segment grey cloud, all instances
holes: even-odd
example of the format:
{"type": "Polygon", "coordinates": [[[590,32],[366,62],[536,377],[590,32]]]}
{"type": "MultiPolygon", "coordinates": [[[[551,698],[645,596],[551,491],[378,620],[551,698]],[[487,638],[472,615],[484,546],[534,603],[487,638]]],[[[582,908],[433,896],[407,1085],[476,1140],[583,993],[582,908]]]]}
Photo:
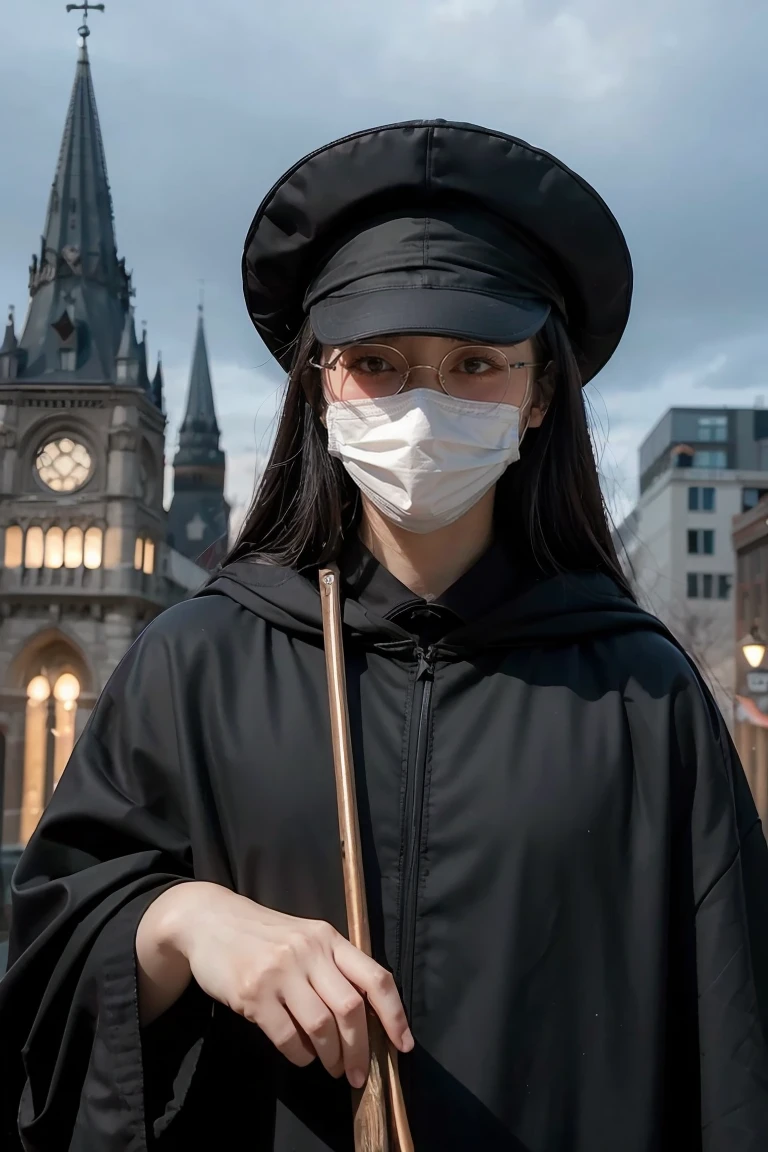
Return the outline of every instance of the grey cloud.
{"type": "MultiPolygon", "coordinates": [[[[726,357],[722,368],[702,381],[710,401],[762,376],[768,350],[764,319],[768,307],[766,201],[768,166],[762,122],[768,87],[763,58],[768,32],[768,9],[758,0],[724,6],[716,0],[650,0],[641,6],[606,0],[390,0],[385,6],[350,0],[287,0],[270,5],[221,0],[215,11],[174,0],[136,0],[92,19],[91,57],[113,191],[119,246],[136,275],[138,317],[148,319],[151,348],[161,347],[174,380],[171,416],[177,424],[192,343],[199,278],[205,278],[209,341],[226,446],[234,455],[255,450],[267,434],[279,372],[271,366],[242,306],[239,265],[243,238],[259,200],[283,169],[312,148],[349,131],[394,119],[439,115],[488,123],[547,147],[593,182],[614,210],[629,238],[637,273],[635,310],[624,344],[598,383],[605,400],[642,389],[655,394],[666,372],[711,360],[713,349],[726,357]]],[[[3,118],[3,150],[14,162],[3,170],[0,213],[0,300],[23,303],[28,259],[37,244],[74,68],[75,21],[53,0],[20,6],[6,30],[0,102],[14,113],[3,118]]]]}

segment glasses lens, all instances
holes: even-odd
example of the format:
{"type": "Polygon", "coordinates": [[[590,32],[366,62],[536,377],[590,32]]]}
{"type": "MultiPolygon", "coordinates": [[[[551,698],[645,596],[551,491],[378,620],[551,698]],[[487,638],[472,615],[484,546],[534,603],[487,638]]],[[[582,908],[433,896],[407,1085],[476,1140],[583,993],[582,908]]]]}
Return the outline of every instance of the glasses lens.
{"type": "Polygon", "coordinates": [[[408,363],[398,351],[390,347],[377,345],[353,345],[343,350],[336,361],[334,368],[326,372],[327,388],[336,400],[348,400],[366,398],[377,398],[393,395],[399,392],[408,373],[408,363]]]}
{"type": "MultiPolygon", "coordinates": [[[[521,399],[525,389],[527,369],[511,368],[506,355],[498,348],[482,346],[465,346],[454,349],[444,360],[441,368],[444,388],[449,395],[458,398],[498,403],[507,398],[507,393],[512,391],[510,384],[515,382],[514,378],[518,373],[522,382],[521,399]]],[[[516,402],[510,397],[508,402],[516,402]]]]}

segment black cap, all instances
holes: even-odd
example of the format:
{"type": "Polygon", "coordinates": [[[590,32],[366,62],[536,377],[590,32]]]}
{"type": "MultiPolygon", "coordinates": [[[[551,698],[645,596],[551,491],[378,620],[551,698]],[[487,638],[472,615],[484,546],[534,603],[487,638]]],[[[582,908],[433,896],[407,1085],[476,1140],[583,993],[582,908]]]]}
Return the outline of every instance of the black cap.
{"type": "Polygon", "coordinates": [[[391,125],[352,135],[312,153],[283,176],[261,204],[247,236],[243,260],[244,289],[250,317],[271,352],[287,368],[301,324],[308,315],[315,335],[323,343],[337,346],[386,334],[427,332],[491,343],[517,343],[537,333],[553,309],[564,320],[586,381],[594,377],[615,351],[628,320],[632,288],[632,266],[626,242],[610,210],[591,187],[552,156],[510,136],[470,125],[436,120],[391,125]]]}

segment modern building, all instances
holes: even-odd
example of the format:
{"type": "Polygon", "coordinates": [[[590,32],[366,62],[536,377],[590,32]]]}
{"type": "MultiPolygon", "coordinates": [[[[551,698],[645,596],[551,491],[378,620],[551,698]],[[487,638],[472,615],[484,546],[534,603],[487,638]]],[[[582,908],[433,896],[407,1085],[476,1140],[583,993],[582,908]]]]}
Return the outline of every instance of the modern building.
{"type": "Polygon", "coordinates": [[[768,633],[768,495],[753,507],[736,517],[733,523],[733,540],[736,562],[735,632],[733,636],[736,678],[735,741],[753,793],[763,825],[768,835],[768,663],[765,644],[761,643],[756,655],[762,650],[763,659],[754,667],[747,662],[743,650],[744,641],[753,631],[762,642],[768,633]]]}
{"type": "MultiPolygon", "coordinates": [[[[132,279],[117,252],[112,201],[87,49],[88,30],[85,25],[40,248],[30,267],[28,311],[18,336],[12,311],[0,347],[0,653],[0,836],[5,846],[25,844],[47,802],[95,700],[121,657],[150,619],[200,587],[207,573],[190,559],[193,550],[170,547],[163,498],[165,420],[161,366],[150,375],[146,333],[136,337],[132,279]]],[[[219,449],[201,317],[180,463],[206,472],[210,488],[223,489],[224,456],[219,449]]],[[[184,499],[183,522],[187,527],[197,514],[205,526],[214,521],[205,484],[194,487],[184,499]]],[[[219,503],[215,530],[227,527],[219,503]]]]}
{"type": "Polygon", "coordinates": [[[732,716],[736,672],[733,647],[735,557],[732,539],[732,518],[755,506],[768,491],[768,411],[763,409],[670,408],[642,443],[639,454],[639,497],[636,507],[617,531],[617,543],[644,604],[664,621],[692,655],[711,684],[727,718],[732,716]]]}
{"type": "Polygon", "coordinates": [[[188,558],[198,560],[204,553],[207,566],[214,566],[223,556],[227,548],[229,536],[229,506],[224,495],[225,473],[225,458],[220,446],[220,432],[216,415],[204,326],[203,309],[200,304],[185,415],[180,429],[179,446],[173,462],[174,480],[174,493],[169,512],[169,543],[188,558]]]}

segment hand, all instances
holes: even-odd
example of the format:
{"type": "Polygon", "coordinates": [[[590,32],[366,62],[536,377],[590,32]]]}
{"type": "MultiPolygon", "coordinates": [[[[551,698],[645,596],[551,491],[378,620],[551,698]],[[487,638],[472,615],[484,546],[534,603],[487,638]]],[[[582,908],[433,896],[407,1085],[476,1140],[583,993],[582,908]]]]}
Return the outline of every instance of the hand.
{"type": "Polygon", "coordinates": [[[293,1064],[306,1066],[317,1056],[335,1078],[345,1073],[353,1087],[360,1088],[367,1078],[369,1057],[365,999],[378,1015],[389,1038],[400,1051],[409,1052],[414,1044],[392,974],[354,947],[328,923],[291,917],[264,907],[219,885],[190,881],[168,890],[155,901],[155,922],[162,925],[162,947],[186,959],[194,979],[205,993],[255,1023],[293,1064]]]}

